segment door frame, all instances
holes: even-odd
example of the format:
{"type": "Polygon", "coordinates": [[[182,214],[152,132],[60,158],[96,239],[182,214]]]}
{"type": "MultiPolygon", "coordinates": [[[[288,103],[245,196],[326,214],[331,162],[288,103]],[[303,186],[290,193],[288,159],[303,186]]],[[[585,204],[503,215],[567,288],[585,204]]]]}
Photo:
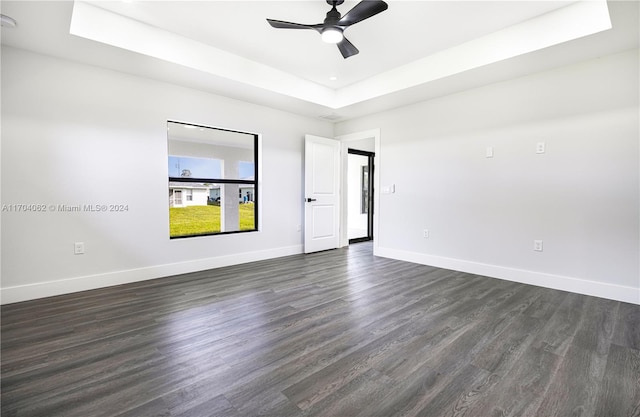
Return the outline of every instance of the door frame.
{"type": "MultiPolygon", "coordinates": [[[[367,158],[367,165],[369,173],[367,180],[368,197],[366,202],[367,206],[367,236],[363,237],[349,239],[349,244],[364,242],[373,240],[373,221],[374,209],[373,200],[375,197],[375,189],[373,180],[375,173],[375,152],[349,148],[348,150],[348,154],[362,156],[367,158]]],[[[354,191],[349,189],[347,185],[347,194],[353,193],[354,191]]],[[[350,198],[345,204],[349,207],[350,198]]],[[[347,233],[349,223],[347,217],[347,233]]],[[[363,190],[355,190],[360,192],[360,196],[362,196],[361,191],[363,190]]]]}
{"type": "MultiPolygon", "coordinates": [[[[379,239],[379,222],[380,214],[379,199],[380,193],[376,191],[380,189],[380,172],[381,164],[380,141],[380,128],[349,134],[337,136],[336,139],[341,141],[341,201],[348,201],[348,176],[346,175],[348,166],[348,154],[349,142],[364,140],[373,138],[375,146],[374,153],[374,174],[373,181],[374,185],[373,200],[373,241],[374,255],[377,254],[379,239]]],[[[349,245],[348,232],[348,206],[345,204],[341,204],[340,211],[340,247],[344,247],[349,245]]]]}

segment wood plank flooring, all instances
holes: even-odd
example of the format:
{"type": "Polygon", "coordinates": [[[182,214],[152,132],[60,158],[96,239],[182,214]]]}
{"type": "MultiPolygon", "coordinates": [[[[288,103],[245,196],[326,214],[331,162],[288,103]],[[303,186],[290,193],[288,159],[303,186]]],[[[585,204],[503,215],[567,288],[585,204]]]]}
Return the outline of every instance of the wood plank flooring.
{"type": "Polygon", "coordinates": [[[1,416],[137,416],[296,417],[489,416],[580,416],[611,417],[640,416],[640,306],[622,303],[371,256],[370,242],[323,253],[300,255],[4,306],[1,311],[1,416]]]}

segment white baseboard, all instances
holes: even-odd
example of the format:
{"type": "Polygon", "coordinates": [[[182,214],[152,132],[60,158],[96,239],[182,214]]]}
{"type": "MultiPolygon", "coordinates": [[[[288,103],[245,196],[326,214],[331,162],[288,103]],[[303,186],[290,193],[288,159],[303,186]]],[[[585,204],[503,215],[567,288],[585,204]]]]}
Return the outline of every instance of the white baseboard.
{"type": "Polygon", "coordinates": [[[135,282],[228,266],[269,259],[303,253],[303,245],[278,248],[189,261],[134,269],[117,271],[99,274],[39,283],[9,287],[0,289],[0,304],[7,304],[47,297],[135,282]]]}
{"type": "MultiPolygon", "coordinates": [[[[302,245],[292,246],[189,261],[106,273],[4,288],[0,289],[0,304],[6,304],[135,282],[234,265],[303,253],[302,245]]],[[[640,288],[629,287],[563,276],[492,265],[381,247],[376,245],[374,249],[374,255],[379,256],[501,279],[620,301],[640,305],[640,288]]]]}
{"type": "Polygon", "coordinates": [[[630,303],[640,305],[640,288],[616,285],[570,277],[525,270],[443,257],[376,246],[374,250],[374,255],[410,262],[479,275],[565,291],[630,303]]]}

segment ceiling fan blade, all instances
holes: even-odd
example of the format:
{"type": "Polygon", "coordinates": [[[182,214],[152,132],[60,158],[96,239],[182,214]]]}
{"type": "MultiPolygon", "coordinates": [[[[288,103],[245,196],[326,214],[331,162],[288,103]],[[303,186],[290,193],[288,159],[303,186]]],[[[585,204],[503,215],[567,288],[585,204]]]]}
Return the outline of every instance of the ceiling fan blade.
{"type": "Polygon", "coordinates": [[[338,47],[342,55],[345,59],[351,56],[355,55],[359,53],[359,50],[349,41],[345,38],[343,38],[343,40],[337,44],[338,47]]]}
{"type": "Polygon", "coordinates": [[[318,30],[318,26],[323,26],[321,25],[311,25],[295,23],[270,19],[266,19],[271,26],[275,28],[292,29],[311,29],[318,30]]]}
{"type": "Polygon", "coordinates": [[[388,9],[388,4],[381,0],[363,0],[355,6],[345,15],[338,21],[337,25],[344,27],[349,26],[371,17],[388,9]]]}

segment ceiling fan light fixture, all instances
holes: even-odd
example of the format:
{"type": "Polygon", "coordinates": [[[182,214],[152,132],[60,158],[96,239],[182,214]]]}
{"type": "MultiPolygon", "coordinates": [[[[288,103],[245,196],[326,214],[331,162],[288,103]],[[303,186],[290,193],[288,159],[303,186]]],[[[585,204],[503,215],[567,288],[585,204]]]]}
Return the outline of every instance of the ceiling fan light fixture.
{"type": "Polygon", "coordinates": [[[330,27],[331,28],[327,28],[322,31],[322,40],[327,43],[336,44],[341,42],[344,38],[342,31],[336,28],[330,27]]]}

